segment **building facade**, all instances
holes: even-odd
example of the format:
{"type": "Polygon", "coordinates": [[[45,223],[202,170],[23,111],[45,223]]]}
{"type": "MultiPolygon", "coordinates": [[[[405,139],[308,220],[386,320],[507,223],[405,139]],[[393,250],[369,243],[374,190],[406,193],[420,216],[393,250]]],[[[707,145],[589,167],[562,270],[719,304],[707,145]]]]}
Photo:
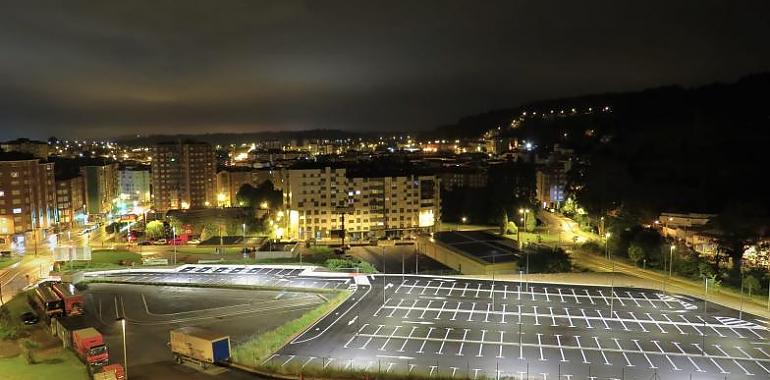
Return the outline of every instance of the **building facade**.
{"type": "Polygon", "coordinates": [[[127,166],[119,168],[118,173],[118,179],[119,197],[125,201],[135,201],[141,203],[149,203],[151,199],[151,188],[152,178],[149,166],[137,165],[133,166],[127,166]]]}
{"type": "Polygon", "coordinates": [[[216,206],[216,156],[211,144],[194,142],[184,142],[182,143],[160,143],[153,148],[152,159],[152,174],[153,204],[156,211],[166,211],[170,209],[193,209],[216,206]]]}
{"type": "Polygon", "coordinates": [[[58,213],[58,220],[60,224],[72,226],[79,221],[85,221],[84,217],[87,212],[84,181],[83,176],[76,176],[68,178],[55,178],[56,188],[56,201],[58,213]]]}
{"type": "Polygon", "coordinates": [[[3,142],[0,146],[4,152],[12,152],[27,153],[32,155],[37,158],[47,159],[49,155],[49,145],[47,142],[32,140],[22,138],[5,142],[3,142]]]}
{"type": "Polygon", "coordinates": [[[284,190],[285,207],[289,210],[288,236],[301,240],[315,239],[320,240],[341,238],[344,232],[346,238],[357,239],[368,239],[389,236],[407,236],[420,231],[432,230],[440,219],[440,181],[434,176],[409,175],[405,176],[348,176],[347,169],[326,167],[317,169],[288,169],[288,185],[284,190]]]}
{"type": "Polygon", "coordinates": [[[567,183],[567,176],[565,171],[558,167],[551,166],[542,168],[536,171],[536,198],[539,205],[544,208],[558,208],[562,202],[566,199],[565,191],[567,183]]]}
{"type": "Polygon", "coordinates": [[[14,153],[0,153],[0,234],[7,240],[13,239],[17,244],[21,244],[26,239],[40,239],[46,233],[40,230],[46,230],[56,224],[56,195],[54,179],[54,164],[42,161],[28,154],[14,153]]]}
{"type": "Polygon", "coordinates": [[[92,164],[84,166],[80,168],[84,183],[87,212],[92,215],[99,214],[106,214],[111,212],[118,197],[117,176],[117,164],[111,163],[105,163],[97,165],[92,164]]]}

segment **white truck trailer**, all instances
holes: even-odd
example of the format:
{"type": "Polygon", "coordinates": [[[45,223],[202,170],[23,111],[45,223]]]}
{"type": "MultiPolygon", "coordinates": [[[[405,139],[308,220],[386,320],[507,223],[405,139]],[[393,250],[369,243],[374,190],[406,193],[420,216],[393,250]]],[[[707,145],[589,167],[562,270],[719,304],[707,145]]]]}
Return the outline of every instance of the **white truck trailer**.
{"type": "Polygon", "coordinates": [[[222,335],[206,329],[195,327],[184,327],[170,331],[170,348],[177,363],[189,362],[200,365],[204,370],[213,364],[229,362],[230,356],[230,337],[222,335]]]}

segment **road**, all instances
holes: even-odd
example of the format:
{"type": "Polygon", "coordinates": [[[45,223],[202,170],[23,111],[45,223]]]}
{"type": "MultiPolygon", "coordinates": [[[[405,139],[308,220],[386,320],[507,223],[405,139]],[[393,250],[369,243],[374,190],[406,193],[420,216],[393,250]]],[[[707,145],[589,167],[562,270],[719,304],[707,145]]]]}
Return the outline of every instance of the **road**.
{"type": "MultiPolygon", "coordinates": [[[[699,379],[757,379],[770,377],[770,348],[766,347],[770,337],[765,322],[747,314],[739,321],[737,311],[709,303],[706,310],[702,300],[684,296],[673,296],[652,290],[579,286],[474,280],[426,276],[410,276],[402,283],[400,275],[370,276],[372,286],[359,286],[357,304],[348,309],[339,308],[343,318],[320,333],[313,329],[286,346],[270,359],[271,363],[290,371],[315,366],[365,370],[403,375],[412,374],[453,377],[489,377],[584,379],[588,378],[671,379],[692,378],[699,379]]],[[[328,326],[328,320],[319,324],[328,326]]]]}

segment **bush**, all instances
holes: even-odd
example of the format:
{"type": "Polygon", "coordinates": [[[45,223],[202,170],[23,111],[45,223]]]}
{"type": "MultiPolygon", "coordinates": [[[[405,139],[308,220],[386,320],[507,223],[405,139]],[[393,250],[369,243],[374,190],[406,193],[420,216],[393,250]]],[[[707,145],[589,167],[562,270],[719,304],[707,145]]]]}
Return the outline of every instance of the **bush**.
{"type": "MultiPolygon", "coordinates": [[[[546,247],[539,247],[529,253],[529,273],[561,273],[570,272],[572,268],[572,264],[567,253],[563,249],[559,248],[554,249],[546,247]]],[[[517,263],[520,268],[526,268],[527,262],[527,254],[519,258],[517,263]]]]}

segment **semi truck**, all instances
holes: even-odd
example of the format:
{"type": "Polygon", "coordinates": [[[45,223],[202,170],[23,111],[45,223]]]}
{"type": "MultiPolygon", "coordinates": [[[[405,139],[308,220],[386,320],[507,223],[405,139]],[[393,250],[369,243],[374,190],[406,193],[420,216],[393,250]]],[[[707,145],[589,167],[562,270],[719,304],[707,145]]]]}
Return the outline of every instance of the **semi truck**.
{"type": "Polygon", "coordinates": [[[64,313],[64,308],[65,308],[63,300],[48,286],[39,285],[33,290],[35,291],[29,293],[28,298],[31,305],[32,306],[40,311],[47,319],[61,317],[64,313]]]}
{"type": "Polygon", "coordinates": [[[84,301],[82,296],[76,292],[76,290],[73,284],[69,284],[49,282],[51,288],[59,297],[63,301],[65,314],[68,316],[83,315],[83,309],[84,301]]]}
{"type": "Polygon", "coordinates": [[[211,364],[219,364],[228,362],[230,358],[230,337],[209,330],[197,327],[184,327],[170,331],[170,341],[169,345],[176,362],[180,364],[186,362],[190,362],[200,366],[206,370],[211,364]]]}
{"type": "Polygon", "coordinates": [[[54,335],[60,338],[65,347],[71,348],[81,360],[88,365],[90,374],[109,363],[109,356],[107,347],[105,344],[103,335],[96,329],[88,325],[84,317],[71,317],[60,319],[56,318],[52,319],[51,328],[54,335]]]}

